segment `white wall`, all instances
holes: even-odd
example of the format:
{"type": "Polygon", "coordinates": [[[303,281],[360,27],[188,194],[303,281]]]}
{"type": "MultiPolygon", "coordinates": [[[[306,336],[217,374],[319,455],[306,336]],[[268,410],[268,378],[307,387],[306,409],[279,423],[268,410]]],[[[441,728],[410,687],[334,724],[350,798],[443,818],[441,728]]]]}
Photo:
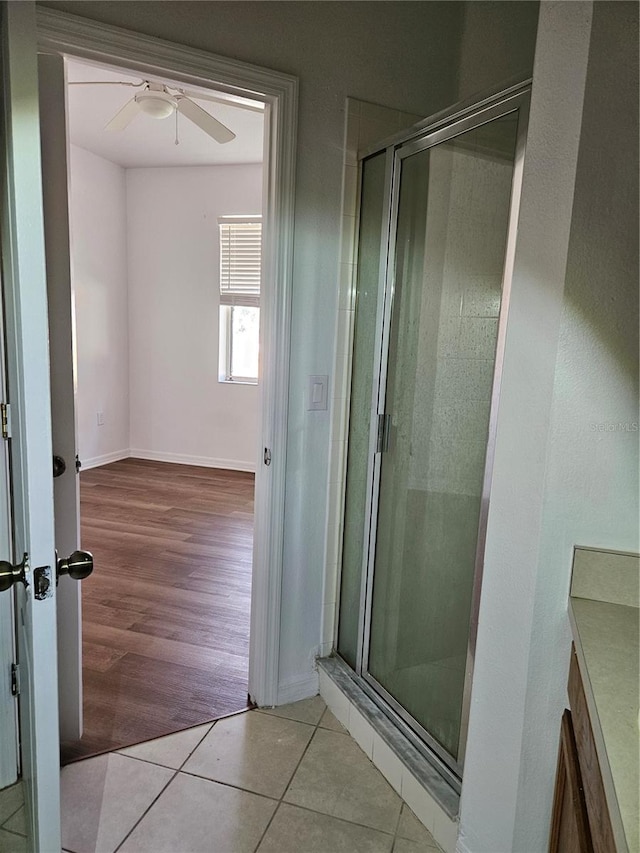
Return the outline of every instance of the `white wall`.
{"type": "MultiPolygon", "coordinates": [[[[545,679],[529,681],[529,658],[532,648],[554,624],[549,608],[535,614],[536,585],[541,549],[546,455],[566,268],[591,21],[591,5],[577,2],[541,4],[530,118],[499,407],[468,736],[461,800],[459,850],[489,853],[512,851],[531,853],[548,847],[549,815],[544,803],[554,784],[535,762],[523,766],[523,750],[556,751],[560,714],[545,715],[546,731],[528,718],[525,708],[529,688],[555,692],[562,677],[555,660],[549,661],[545,679]],[[519,788],[522,771],[530,776],[530,802],[523,803],[519,788]]],[[[558,611],[562,604],[556,599],[552,604],[558,611]]]]}
{"type": "Polygon", "coordinates": [[[281,686],[307,685],[320,642],[327,496],[330,474],[328,463],[331,412],[306,412],[305,397],[308,375],[332,373],[336,326],[341,219],[340,212],[343,157],[344,105],[346,96],[426,116],[469,94],[479,85],[496,85],[509,76],[530,74],[535,25],[530,3],[384,2],[214,2],[113,3],[90,0],[51,0],[46,6],[296,75],[300,81],[295,213],[293,324],[291,359],[280,663],[281,686]],[[469,50],[469,73],[458,84],[460,57],[464,60],[467,42],[476,46],[469,50]],[[463,21],[466,7],[474,10],[462,43],[463,21]]]}
{"type": "Polygon", "coordinates": [[[256,164],[234,166],[130,169],[126,170],[129,292],[131,452],[133,456],[249,470],[254,470],[258,447],[258,387],[218,382],[219,295],[218,276],[219,265],[218,216],[228,214],[255,214],[261,212],[262,166],[256,164]]]}
{"type": "Polygon", "coordinates": [[[219,263],[217,216],[228,213],[261,213],[262,165],[127,170],[72,144],[70,159],[72,236],[77,338],[77,410],[79,455],[86,467],[130,456],[253,471],[257,454],[258,386],[218,383],[219,296],[217,287],[219,263]],[[104,425],[97,424],[97,412],[103,413],[104,425]]]}
{"type": "Polygon", "coordinates": [[[542,851],[547,849],[561,713],[565,703],[570,644],[567,607],[572,551],[574,544],[638,551],[638,434],[632,425],[638,421],[638,123],[637,86],[638,12],[636,3],[596,3],[592,12],[590,3],[544,3],[541,7],[528,149],[501,398],[467,755],[461,802],[460,851],[542,851]],[[598,424],[615,426],[601,432],[598,424]]]}
{"type": "MultiPolygon", "coordinates": [[[[512,387],[536,392],[519,398],[520,413],[510,426],[513,459],[502,457],[502,493],[494,493],[494,510],[504,510],[504,537],[495,544],[483,594],[484,632],[478,643],[476,713],[469,735],[478,752],[469,755],[463,800],[463,842],[471,850],[538,850],[545,846],[549,800],[568,649],[564,611],[568,581],[568,544],[590,533],[593,544],[631,547],[631,520],[636,509],[628,492],[633,453],[626,433],[585,435],[584,422],[619,422],[627,418],[631,384],[612,365],[628,363],[619,341],[630,343],[627,275],[637,273],[637,263],[629,264],[628,243],[617,257],[638,167],[620,151],[619,122],[618,95],[637,93],[637,85],[626,85],[618,65],[619,42],[628,53],[628,38],[634,35],[624,3],[596,4],[592,61],[601,67],[590,72],[574,223],[567,287],[568,301],[551,305],[551,325],[544,327],[548,283],[540,281],[540,264],[546,263],[547,243],[530,255],[531,267],[522,271],[529,282],[528,314],[518,314],[523,341],[538,356],[524,361],[512,387]],[[608,46],[595,37],[607,31],[607,15],[615,33],[608,46]],[[572,316],[593,330],[582,342],[572,316]],[[552,424],[548,476],[544,480],[549,420],[552,424]],[[531,452],[521,480],[519,462],[525,450],[531,452]],[[528,329],[541,335],[541,343],[530,342],[528,329]],[[542,414],[535,409],[540,392],[544,397],[542,414]],[[539,387],[539,370],[545,369],[544,390],[539,387]],[[584,383],[592,371],[598,383],[584,383]],[[559,341],[558,375],[554,356],[559,341]]],[[[531,3],[241,3],[123,3],[56,1],[50,6],[298,75],[301,83],[297,182],[291,391],[280,680],[291,684],[307,675],[319,633],[329,417],[304,411],[307,373],[330,373],[335,330],[342,157],[342,106],[346,95],[425,115],[475,91],[518,73],[529,74],[533,28],[531,3]]],[[[566,149],[567,139],[555,137],[552,122],[541,129],[551,166],[566,149]]],[[[548,184],[547,168],[540,166],[536,178],[547,188],[553,223],[553,199],[565,186],[548,184]]],[[[558,73],[565,74],[571,55],[565,43],[556,54],[558,73]]],[[[550,73],[549,92],[556,86],[550,55],[539,54],[540,69],[550,73]]],[[[582,4],[543,4],[559,15],[582,4]]],[[[548,245],[556,247],[557,234],[551,233],[548,245]]],[[[567,110],[575,106],[569,90],[567,110]]]]}
{"type": "Polygon", "coordinates": [[[129,362],[126,237],[126,194],[124,169],[73,144],[70,151],[72,278],[75,291],[77,356],[77,416],[79,457],[87,464],[95,464],[127,455],[129,446],[129,362]],[[97,426],[97,412],[104,413],[104,425],[97,426]]]}
{"type": "Polygon", "coordinates": [[[337,306],[345,97],[349,96],[421,115],[431,113],[456,99],[456,62],[463,7],[458,3],[334,2],[330,3],[172,2],[153,3],[63,2],[56,0],[48,6],[292,74],[300,79],[296,185],[291,354],[286,488],[285,529],[279,676],[282,688],[308,687],[320,641],[327,492],[330,473],[328,463],[331,412],[307,412],[305,398],[309,374],[332,374],[337,306]]]}
{"type": "Polygon", "coordinates": [[[635,2],[595,3],[557,360],[555,372],[544,494],[542,535],[534,609],[535,634],[531,644],[525,714],[527,735],[523,743],[514,849],[543,849],[547,826],[535,826],[550,813],[560,716],[567,702],[566,689],[570,649],[570,630],[566,614],[573,546],[580,545],[640,552],[638,345],[638,6],[635,2]]]}
{"type": "Polygon", "coordinates": [[[539,4],[536,0],[517,0],[513,3],[502,0],[471,0],[460,5],[464,7],[461,42],[458,60],[458,86],[461,99],[477,93],[482,93],[498,85],[522,80],[532,75],[539,4]]]}

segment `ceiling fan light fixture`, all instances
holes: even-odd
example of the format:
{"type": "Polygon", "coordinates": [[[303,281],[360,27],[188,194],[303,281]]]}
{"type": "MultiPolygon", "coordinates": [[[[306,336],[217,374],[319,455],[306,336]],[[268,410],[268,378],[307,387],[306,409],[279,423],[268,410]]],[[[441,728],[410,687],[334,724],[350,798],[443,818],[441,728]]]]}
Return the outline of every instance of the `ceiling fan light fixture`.
{"type": "Polygon", "coordinates": [[[151,117],[158,119],[165,119],[172,115],[176,109],[177,105],[177,100],[167,93],[161,92],[156,92],[147,91],[136,94],[135,100],[142,111],[151,117]]]}
{"type": "Polygon", "coordinates": [[[218,144],[225,144],[236,138],[235,133],[201,107],[180,89],[173,95],[164,84],[152,81],[143,81],[146,88],[127,101],[105,126],[105,130],[112,132],[123,132],[141,111],[154,119],[165,119],[180,112],[187,119],[202,130],[218,144]]]}

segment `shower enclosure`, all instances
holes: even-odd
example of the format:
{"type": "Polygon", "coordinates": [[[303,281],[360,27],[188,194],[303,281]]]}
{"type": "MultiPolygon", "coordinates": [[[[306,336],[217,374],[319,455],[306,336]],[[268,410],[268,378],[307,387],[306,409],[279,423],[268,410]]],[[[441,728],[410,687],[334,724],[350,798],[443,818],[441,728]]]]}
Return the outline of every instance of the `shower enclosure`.
{"type": "Polygon", "coordinates": [[[491,474],[492,453],[507,316],[510,269],[516,230],[529,91],[526,84],[452,114],[439,116],[362,158],[354,336],[337,650],[363,688],[459,789],[463,766],[491,474]]]}

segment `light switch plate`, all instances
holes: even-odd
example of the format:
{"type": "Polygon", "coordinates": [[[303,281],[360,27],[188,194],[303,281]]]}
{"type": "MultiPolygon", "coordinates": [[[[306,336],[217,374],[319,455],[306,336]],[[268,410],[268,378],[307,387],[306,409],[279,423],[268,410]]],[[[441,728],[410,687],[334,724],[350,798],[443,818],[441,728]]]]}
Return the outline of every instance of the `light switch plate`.
{"type": "Polygon", "coordinates": [[[327,410],[328,404],[328,385],[329,377],[326,375],[311,375],[308,380],[307,405],[307,410],[312,411],[323,410],[327,410]]]}

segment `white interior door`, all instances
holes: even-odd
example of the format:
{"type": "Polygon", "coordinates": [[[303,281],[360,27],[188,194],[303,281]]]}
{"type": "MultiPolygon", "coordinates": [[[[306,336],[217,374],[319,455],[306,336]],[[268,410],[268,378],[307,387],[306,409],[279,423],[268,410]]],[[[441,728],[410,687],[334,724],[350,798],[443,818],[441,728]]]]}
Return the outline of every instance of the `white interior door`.
{"type": "Polygon", "coordinates": [[[35,6],[31,1],[2,3],[2,158],[2,273],[5,320],[7,379],[12,425],[10,444],[13,526],[13,554],[6,555],[15,565],[27,554],[25,574],[28,585],[15,584],[18,657],[21,670],[20,719],[22,771],[25,784],[29,845],[34,851],[60,850],[59,752],[57,686],[56,612],[51,427],[49,383],[48,332],[38,106],[35,6]],[[43,578],[38,596],[36,578],[43,578]]]}
{"type": "MultiPolygon", "coordinates": [[[[63,460],[66,466],[64,471],[54,478],[55,541],[59,553],[65,557],[80,547],[79,522],[79,479],[75,468],[76,446],[76,426],[73,306],[71,272],[69,216],[67,114],[64,58],[58,55],[42,54],[38,58],[41,148],[49,326],[52,432],[53,454],[63,460]]],[[[81,584],[67,576],[61,576],[57,593],[60,737],[64,742],[79,739],[82,734],[82,653],[81,630],[81,584]]]]}
{"type": "MultiPolygon", "coordinates": [[[[18,747],[17,700],[13,694],[12,679],[3,676],[0,680],[0,789],[12,784],[17,780],[19,763],[18,747]]],[[[11,546],[12,531],[10,501],[9,442],[0,438],[0,544],[0,560],[12,560],[11,546]]],[[[12,593],[0,594],[0,672],[6,675],[12,671],[12,666],[16,659],[14,610],[12,593]]],[[[4,343],[2,331],[5,327],[2,315],[2,303],[0,300],[0,396],[2,401],[7,400],[4,343]]]]}

